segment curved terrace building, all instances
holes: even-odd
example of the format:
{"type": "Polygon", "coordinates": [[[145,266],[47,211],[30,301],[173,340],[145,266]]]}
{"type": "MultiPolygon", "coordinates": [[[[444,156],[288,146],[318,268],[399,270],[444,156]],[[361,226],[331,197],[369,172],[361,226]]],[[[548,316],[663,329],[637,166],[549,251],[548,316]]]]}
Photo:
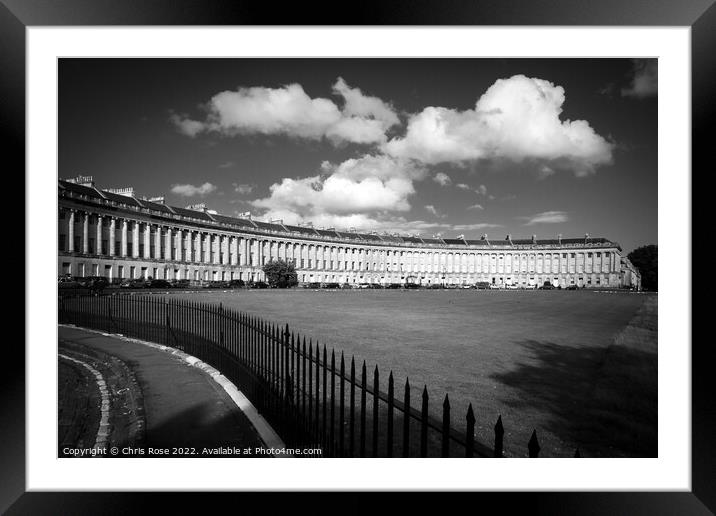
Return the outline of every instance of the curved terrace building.
{"type": "Polygon", "coordinates": [[[640,287],[639,274],[625,257],[619,244],[603,238],[510,239],[492,240],[488,238],[473,240],[349,232],[265,222],[216,214],[200,205],[189,208],[168,206],[160,199],[136,198],[132,189],[104,190],[96,188],[90,176],[60,181],[58,185],[58,273],[76,276],[104,276],[110,278],[151,278],[201,280],[263,280],[262,266],[273,258],[294,262],[300,283],[329,282],[357,284],[366,283],[472,284],[482,281],[498,285],[541,285],[548,281],[555,285],[589,287],[640,287]]]}

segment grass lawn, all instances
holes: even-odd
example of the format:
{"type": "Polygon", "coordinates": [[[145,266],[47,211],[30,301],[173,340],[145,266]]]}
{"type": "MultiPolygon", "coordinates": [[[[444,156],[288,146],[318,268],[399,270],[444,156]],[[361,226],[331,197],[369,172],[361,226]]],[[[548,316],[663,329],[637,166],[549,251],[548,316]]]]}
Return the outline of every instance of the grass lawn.
{"type": "Polygon", "coordinates": [[[577,446],[584,457],[616,457],[657,456],[657,395],[657,295],[582,291],[368,290],[294,290],[241,290],[221,292],[179,293],[170,295],[203,302],[218,302],[277,323],[288,323],[290,328],[346,354],[347,363],[354,354],[358,369],[365,359],[370,372],[377,363],[384,383],[391,368],[396,380],[396,393],[401,393],[406,376],[410,378],[414,403],[418,403],[423,385],[428,384],[432,410],[438,415],[445,393],[449,393],[453,426],[462,430],[468,403],[472,402],[477,419],[476,438],[491,446],[495,421],[500,413],[505,427],[505,454],[525,457],[530,433],[536,428],[544,456],[572,456],[577,446]]]}

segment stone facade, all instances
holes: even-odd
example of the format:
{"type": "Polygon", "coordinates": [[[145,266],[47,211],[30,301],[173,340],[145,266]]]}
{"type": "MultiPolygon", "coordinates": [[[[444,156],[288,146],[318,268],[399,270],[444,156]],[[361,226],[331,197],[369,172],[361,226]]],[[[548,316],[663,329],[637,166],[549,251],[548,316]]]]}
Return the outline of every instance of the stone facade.
{"type": "Polygon", "coordinates": [[[589,287],[639,287],[638,273],[627,260],[618,244],[603,238],[589,238],[545,240],[511,240],[490,241],[486,236],[480,240],[442,239],[340,232],[267,223],[178,208],[97,189],[92,185],[81,185],[60,181],[58,203],[58,273],[76,276],[104,276],[110,278],[144,278],[187,279],[191,281],[246,280],[263,280],[262,265],[272,259],[280,258],[294,263],[301,283],[328,282],[357,284],[366,283],[472,284],[483,281],[498,285],[539,286],[548,281],[555,285],[589,287]]]}

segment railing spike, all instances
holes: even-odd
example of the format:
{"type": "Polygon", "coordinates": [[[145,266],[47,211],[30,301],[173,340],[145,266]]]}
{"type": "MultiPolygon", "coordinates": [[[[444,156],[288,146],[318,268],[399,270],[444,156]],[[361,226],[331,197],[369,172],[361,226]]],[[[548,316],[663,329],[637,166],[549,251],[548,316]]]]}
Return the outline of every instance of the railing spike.
{"type": "Polygon", "coordinates": [[[541,448],[537,438],[536,430],[534,428],[530,439],[528,445],[529,457],[534,458],[538,457],[541,448]]]}

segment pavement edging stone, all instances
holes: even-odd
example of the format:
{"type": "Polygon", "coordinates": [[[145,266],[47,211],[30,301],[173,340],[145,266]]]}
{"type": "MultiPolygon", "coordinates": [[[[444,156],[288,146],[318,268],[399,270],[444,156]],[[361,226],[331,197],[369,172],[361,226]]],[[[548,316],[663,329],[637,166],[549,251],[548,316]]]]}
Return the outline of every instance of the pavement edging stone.
{"type": "MultiPolygon", "coordinates": [[[[246,396],[227,378],[216,369],[199,359],[173,347],[129,337],[121,334],[111,333],[73,325],[60,324],[61,327],[76,328],[93,333],[126,341],[141,344],[173,355],[210,376],[217,384],[221,386],[239,409],[249,420],[268,449],[285,450],[285,443],[246,396]]],[[[283,458],[293,456],[286,453],[278,452],[273,456],[283,458]]]]}

